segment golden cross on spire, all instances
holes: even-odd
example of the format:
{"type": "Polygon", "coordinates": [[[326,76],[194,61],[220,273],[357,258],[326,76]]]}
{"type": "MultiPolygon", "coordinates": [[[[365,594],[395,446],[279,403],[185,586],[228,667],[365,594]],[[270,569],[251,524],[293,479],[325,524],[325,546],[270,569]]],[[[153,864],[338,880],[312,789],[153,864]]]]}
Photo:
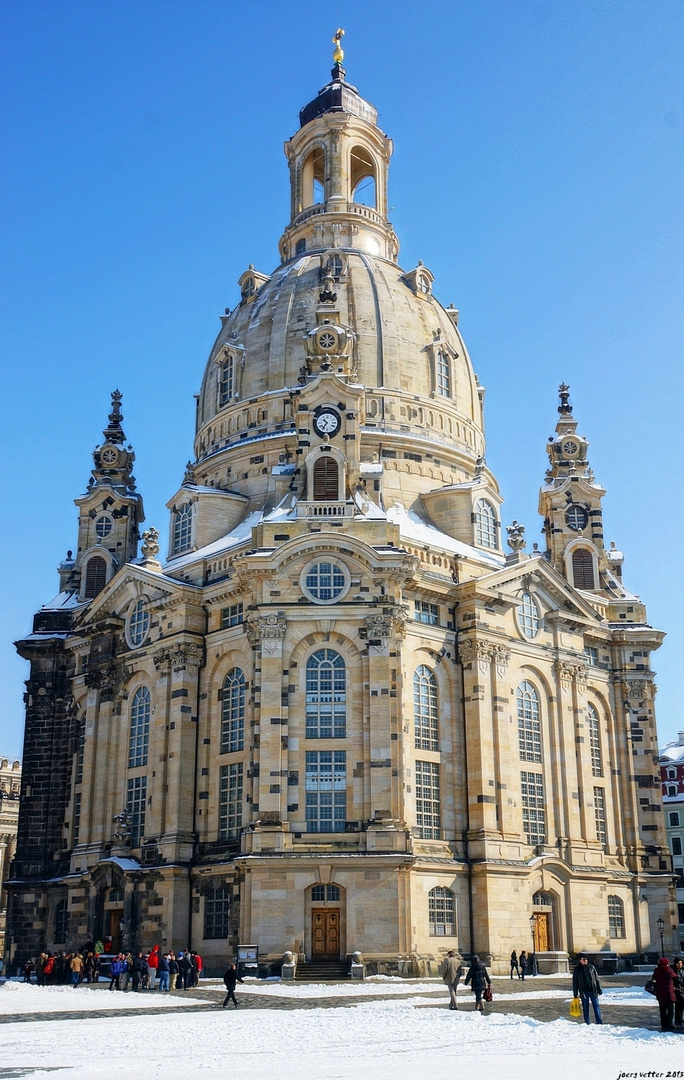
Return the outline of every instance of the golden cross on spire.
{"type": "Polygon", "coordinates": [[[333,60],[335,64],[341,64],[344,59],[344,52],[341,46],[341,40],[345,33],[344,29],[338,28],[332,40],[336,47],[333,53],[333,60]]]}

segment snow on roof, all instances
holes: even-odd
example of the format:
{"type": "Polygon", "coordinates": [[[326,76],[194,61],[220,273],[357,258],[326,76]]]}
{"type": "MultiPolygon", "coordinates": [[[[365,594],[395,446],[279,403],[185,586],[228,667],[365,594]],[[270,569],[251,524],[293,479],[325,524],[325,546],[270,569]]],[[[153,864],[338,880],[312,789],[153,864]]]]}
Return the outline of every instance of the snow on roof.
{"type": "Polygon", "coordinates": [[[679,739],[677,742],[673,741],[667,744],[660,752],[660,761],[684,762],[684,732],[678,732],[679,739]]]}
{"type": "Polygon", "coordinates": [[[505,558],[500,554],[481,550],[451,537],[425,522],[414,512],[406,509],[400,504],[396,504],[387,511],[387,519],[398,525],[402,537],[417,544],[434,547],[498,568],[505,565],[505,558]]]}
{"type": "Polygon", "coordinates": [[[254,511],[245,518],[232,532],[202,548],[172,560],[164,566],[164,572],[173,576],[173,572],[180,568],[189,566],[195,563],[214,556],[251,540],[251,529],[261,521],[261,511],[254,511]]]}
{"type": "Polygon", "coordinates": [[[123,871],[138,871],[142,869],[141,863],[137,859],[113,856],[112,856],[99,861],[103,863],[113,863],[119,867],[123,871]]]}
{"type": "Polygon", "coordinates": [[[79,605],[78,594],[71,592],[60,592],[50,601],[42,606],[41,610],[61,610],[73,608],[79,605]]]}

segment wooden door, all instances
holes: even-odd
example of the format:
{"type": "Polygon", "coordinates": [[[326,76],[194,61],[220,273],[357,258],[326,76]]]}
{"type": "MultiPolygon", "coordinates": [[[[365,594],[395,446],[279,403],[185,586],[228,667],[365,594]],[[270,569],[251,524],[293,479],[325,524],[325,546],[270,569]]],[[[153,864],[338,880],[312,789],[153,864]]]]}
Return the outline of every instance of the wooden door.
{"type": "Polygon", "coordinates": [[[112,939],[112,952],[117,954],[121,949],[121,940],[120,925],[123,914],[123,909],[113,909],[109,911],[109,934],[112,939]]]}
{"type": "Polygon", "coordinates": [[[339,933],[339,909],[312,909],[312,959],[326,960],[339,959],[340,952],[339,933]]]}
{"type": "Polygon", "coordinates": [[[548,921],[550,916],[546,913],[535,913],[534,938],[535,952],[545,952],[549,951],[549,928],[548,921]]]}

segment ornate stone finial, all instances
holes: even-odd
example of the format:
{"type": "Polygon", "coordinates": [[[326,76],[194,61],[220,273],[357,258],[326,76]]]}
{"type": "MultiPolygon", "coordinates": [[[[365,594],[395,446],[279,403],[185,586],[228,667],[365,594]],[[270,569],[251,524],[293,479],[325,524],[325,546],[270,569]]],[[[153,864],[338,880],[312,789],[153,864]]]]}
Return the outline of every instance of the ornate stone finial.
{"type": "Polygon", "coordinates": [[[559,414],[567,416],[572,415],[572,406],[569,402],[569,392],[570,388],[568,384],[562,383],[561,384],[558,391],[560,399],[560,403],[558,409],[559,414]]]}
{"type": "Polygon", "coordinates": [[[142,546],[142,554],[145,559],[154,559],[158,554],[160,547],[158,540],[159,536],[159,531],[152,526],[142,534],[143,543],[142,546]]]}
{"type": "Polygon", "coordinates": [[[186,465],[185,472],[183,479],[183,485],[195,483],[195,472],[193,463],[189,460],[186,465]]]}
{"type": "Polygon", "coordinates": [[[332,41],[335,46],[333,54],[333,61],[335,65],[341,65],[344,59],[344,52],[341,46],[341,42],[342,38],[345,34],[345,30],[338,27],[332,41]]]}
{"type": "Polygon", "coordinates": [[[112,838],[115,843],[121,845],[126,846],[130,845],[132,826],[132,816],[127,807],[118,814],[113,817],[114,831],[113,829],[112,838]]]}
{"type": "Polygon", "coordinates": [[[516,553],[524,549],[526,545],[525,535],[525,527],[514,520],[512,525],[506,527],[507,536],[508,536],[507,542],[512,551],[516,553]]]}
{"type": "Polygon", "coordinates": [[[108,417],[109,422],[108,427],[104,429],[103,434],[106,440],[113,443],[124,443],[125,437],[121,424],[123,417],[121,410],[122,394],[118,389],[111,393],[111,411],[108,417]]]}
{"type": "Polygon", "coordinates": [[[321,303],[334,303],[337,298],[337,294],[333,291],[334,277],[330,267],[327,267],[323,279],[323,288],[319,295],[319,299],[321,303]]]}
{"type": "Polygon", "coordinates": [[[476,479],[481,477],[485,468],[486,460],[483,456],[478,456],[476,460],[474,475],[476,479]]]}

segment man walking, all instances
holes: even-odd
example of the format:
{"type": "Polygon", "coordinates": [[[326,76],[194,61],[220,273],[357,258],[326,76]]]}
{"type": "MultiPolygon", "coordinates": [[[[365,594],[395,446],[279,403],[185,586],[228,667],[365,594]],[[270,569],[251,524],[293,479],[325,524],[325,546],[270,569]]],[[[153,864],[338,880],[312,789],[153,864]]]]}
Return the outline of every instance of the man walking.
{"type": "Polygon", "coordinates": [[[588,958],[580,953],[578,964],[573,972],[573,996],[581,998],[585,1024],[590,1025],[590,1002],[593,1007],[596,1024],[603,1024],[598,998],[602,991],[595,966],[589,963],[588,958]]]}
{"type": "Polygon", "coordinates": [[[510,963],[510,978],[513,979],[513,975],[514,969],[518,975],[519,980],[521,977],[516,949],[511,952],[510,963]]]}
{"type": "Polygon", "coordinates": [[[450,998],[450,1002],[449,1006],[450,1010],[458,1010],[457,995],[457,988],[463,974],[463,967],[455,952],[452,950],[448,952],[444,962],[442,974],[443,980],[449,991],[450,998]]]}
{"type": "Polygon", "coordinates": [[[226,971],[223,978],[227,990],[227,994],[223,1003],[223,1008],[227,1007],[228,1002],[232,999],[235,1009],[238,1005],[235,995],[235,987],[237,982],[243,983],[243,981],[238,975],[236,966],[233,962],[226,971]]]}

